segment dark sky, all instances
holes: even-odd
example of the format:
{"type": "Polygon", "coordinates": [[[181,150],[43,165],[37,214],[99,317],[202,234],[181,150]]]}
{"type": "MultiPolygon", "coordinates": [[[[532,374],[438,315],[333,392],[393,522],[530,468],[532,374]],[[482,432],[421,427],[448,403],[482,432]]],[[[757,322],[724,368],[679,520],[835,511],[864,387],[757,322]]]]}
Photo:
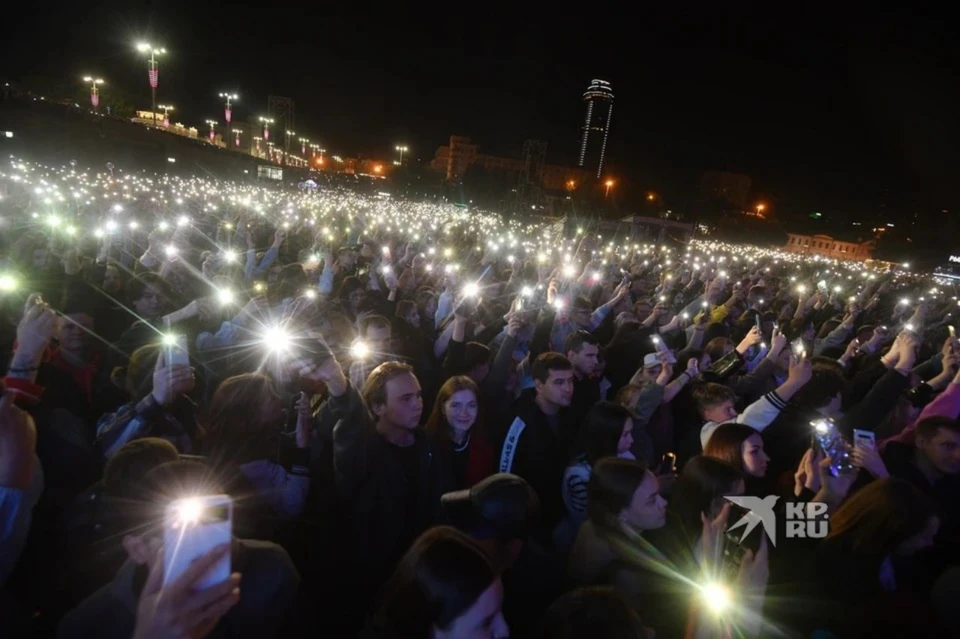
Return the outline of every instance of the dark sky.
{"type": "Polygon", "coordinates": [[[406,142],[426,161],[451,133],[470,135],[486,153],[518,153],[525,137],[548,140],[548,160],[560,162],[574,155],[583,108],[580,96],[592,76],[610,79],[617,97],[609,150],[611,172],[629,183],[677,197],[693,188],[702,170],[715,169],[747,173],[753,178],[754,194],[785,213],[868,216],[960,209],[960,151],[957,36],[946,16],[919,18],[906,11],[846,15],[818,10],[805,14],[762,14],[739,9],[653,11],[636,6],[630,14],[607,11],[594,3],[564,6],[553,3],[535,11],[487,3],[432,4],[421,13],[382,11],[365,2],[356,9],[273,3],[251,10],[205,3],[110,2],[34,3],[17,8],[26,15],[6,18],[3,71],[15,79],[32,75],[77,76],[93,72],[136,93],[142,107],[150,105],[145,65],[132,46],[140,37],[165,46],[171,53],[162,61],[159,100],[178,106],[178,118],[190,124],[223,117],[217,91],[239,90],[238,120],[265,113],[267,94],[294,97],[298,131],[338,152],[387,157],[395,143],[406,142]]]}

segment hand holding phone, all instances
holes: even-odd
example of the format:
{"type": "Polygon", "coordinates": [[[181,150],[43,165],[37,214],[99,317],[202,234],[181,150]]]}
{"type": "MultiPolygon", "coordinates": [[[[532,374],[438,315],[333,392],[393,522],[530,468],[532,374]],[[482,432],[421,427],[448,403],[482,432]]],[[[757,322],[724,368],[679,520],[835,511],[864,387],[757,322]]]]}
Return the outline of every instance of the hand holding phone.
{"type": "MultiPolygon", "coordinates": [[[[188,570],[193,562],[208,554],[216,548],[231,543],[233,506],[232,499],[226,495],[214,495],[183,498],[173,501],[166,508],[164,520],[164,560],[163,585],[171,584],[188,570]]],[[[222,583],[230,578],[231,558],[229,553],[225,553],[195,581],[197,589],[204,590],[222,583]]]]}

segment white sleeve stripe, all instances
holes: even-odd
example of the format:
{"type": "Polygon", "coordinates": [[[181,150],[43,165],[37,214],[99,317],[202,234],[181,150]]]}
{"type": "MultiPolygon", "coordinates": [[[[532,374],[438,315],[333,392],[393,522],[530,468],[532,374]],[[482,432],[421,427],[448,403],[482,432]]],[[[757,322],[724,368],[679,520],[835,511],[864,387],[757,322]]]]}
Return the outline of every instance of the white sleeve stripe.
{"type": "Polygon", "coordinates": [[[519,438],[525,428],[525,424],[518,416],[512,423],[504,441],[499,466],[499,472],[506,473],[511,472],[517,448],[519,438]]]}

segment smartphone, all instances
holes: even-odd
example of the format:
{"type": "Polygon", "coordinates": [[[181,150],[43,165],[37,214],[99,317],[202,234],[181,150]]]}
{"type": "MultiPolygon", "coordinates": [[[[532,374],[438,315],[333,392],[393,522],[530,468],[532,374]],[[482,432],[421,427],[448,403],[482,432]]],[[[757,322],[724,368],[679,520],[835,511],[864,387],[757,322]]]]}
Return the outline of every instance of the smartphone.
{"type": "Polygon", "coordinates": [[[952,338],[956,338],[956,333],[955,328],[953,325],[948,325],[949,336],[952,338]]]}
{"type": "Polygon", "coordinates": [[[832,420],[823,418],[810,423],[813,428],[815,441],[824,454],[831,459],[829,470],[833,476],[846,475],[856,471],[851,458],[852,448],[840,433],[832,420]]]}
{"type": "Polygon", "coordinates": [[[175,335],[173,344],[168,346],[165,358],[166,365],[169,367],[174,366],[190,366],[188,343],[186,335],[175,335]]]}
{"type": "Polygon", "coordinates": [[[676,474],[677,472],[676,462],[677,458],[675,452],[668,452],[664,454],[659,467],[657,475],[661,475],[676,474]]]}
{"type": "Polygon", "coordinates": [[[802,339],[797,339],[792,342],[791,347],[794,353],[798,358],[802,359],[806,359],[806,353],[805,346],[802,339]]]}
{"type": "Polygon", "coordinates": [[[522,295],[518,295],[515,299],[514,306],[516,312],[522,312],[524,308],[524,300],[522,295]]]}
{"type": "Polygon", "coordinates": [[[854,446],[871,450],[876,450],[876,445],[875,432],[857,429],[853,429],[854,441],[854,446]]]}
{"type": "MultiPolygon", "coordinates": [[[[166,508],[164,520],[164,586],[173,582],[197,559],[205,555],[218,546],[231,542],[233,505],[231,498],[227,494],[186,498],[173,501],[166,508]]],[[[231,559],[228,552],[198,580],[199,589],[206,589],[226,581],[231,574],[231,559]]]]}
{"type": "Polygon", "coordinates": [[[762,331],[762,321],[761,317],[759,313],[758,313],[754,315],[755,319],[755,324],[758,331],[762,331]]]}

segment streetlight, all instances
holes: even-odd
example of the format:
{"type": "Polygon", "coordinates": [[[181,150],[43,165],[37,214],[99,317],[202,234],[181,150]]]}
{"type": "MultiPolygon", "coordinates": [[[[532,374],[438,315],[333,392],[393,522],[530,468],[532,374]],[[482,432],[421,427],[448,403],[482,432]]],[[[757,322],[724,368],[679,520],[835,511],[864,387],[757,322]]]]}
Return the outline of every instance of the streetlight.
{"type": "Polygon", "coordinates": [[[399,160],[398,165],[402,165],[404,153],[410,149],[405,145],[395,145],[395,150],[399,152],[399,160]]]}
{"type": "Polygon", "coordinates": [[[259,119],[263,125],[263,140],[269,140],[269,125],[273,124],[274,120],[271,118],[260,116],[259,119]]]}
{"type": "Polygon", "coordinates": [[[215,129],[217,122],[214,120],[209,119],[205,121],[210,127],[209,136],[211,143],[213,143],[215,139],[215,129]]]}
{"type": "Polygon", "coordinates": [[[566,186],[568,191],[574,191],[576,187],[576,181],[571,179],[566,182],[566,186]]]}
{"type": "Polygon", "coordinates": [[[301,149],[302,155],[306,156],[306,148],[310,141],[306,138],[304,137],[300,137],[299,140],[301,143],[301,149]]]}
{"type": "Polygon", "coordinates": [[[238,147],[240,146],[240,135],[244,132],[240,129],[233,128],[232,131],[235,135],[235,146],[238,147]]]}
{"type": "Polygon", "coordinates": [[[230,124],[232,116],[231,106],[231,102],[239,99],[238,94],[221,92],[218,97],[225,99],[225,120],[227,124],[230,124]]]}
{"type": "Polygon", "coordinates": [[[148,66],[148,75],[151,88],[152,98],[152,108],[155,113],[157,107],[156,100],[156,91],[158,84],[158,64],[156,56],[166,54],[165,48],[152,46],[148,43],[142,42],[136,45],[139,52],[144,53],[149,53],[148,66]]]}
{"type": "Polygon", "coordinates": [[[655,201],[657,197],[656,194],[651,192],[647,194],[647,198],[646,199],[651,202],[655,201]]]}
{"type": "Polygon", "coordinates": [[[97,111],[99,102],[99,90],[98,85],[104,84],[104,80],[90,76],[85,76],[82,80],[91,84],[91,102],[95,112],[97,111]]]}
{"type": "Polygon", "coordinates": [[[605,198],[609,196],[610,189],[615,185],[615,181],[612,179],[607,179],[604,184],[605,184],[605,198]]]}
{"type": "Polygon", "coordinates": [[[316,150],[320,153],[319,162],[321,164],[323,164],[324,160],[323,159],[323,155],[326,151],[327,150],[323,148],[319,148],[316,150]]]}
{"type": "Polygon", "coordinates": [[[759,202],[756,206],[757,213],[758,217],[762,217],[762,213],[765,209],[766,208],[765,204],[759,202]]]}
{"type": "Polygon", "coordinates": [[[263,139],[263,138],[256,136],[253,139],[255,143],[256,151],[256,155],[259,156],[261,155],[260,143],[263,139]]]}
{"type": "MultiPolygon", "coordinates": [[[[157,105],[156,108],[162,109],[164,114],[163,123],[164,128],[169,127],[169,121],[168,112],[174,111],[174,107],[169,105],[157,105]]],[[[154,112],[154,120],[156,114],[154,112]]]]}

